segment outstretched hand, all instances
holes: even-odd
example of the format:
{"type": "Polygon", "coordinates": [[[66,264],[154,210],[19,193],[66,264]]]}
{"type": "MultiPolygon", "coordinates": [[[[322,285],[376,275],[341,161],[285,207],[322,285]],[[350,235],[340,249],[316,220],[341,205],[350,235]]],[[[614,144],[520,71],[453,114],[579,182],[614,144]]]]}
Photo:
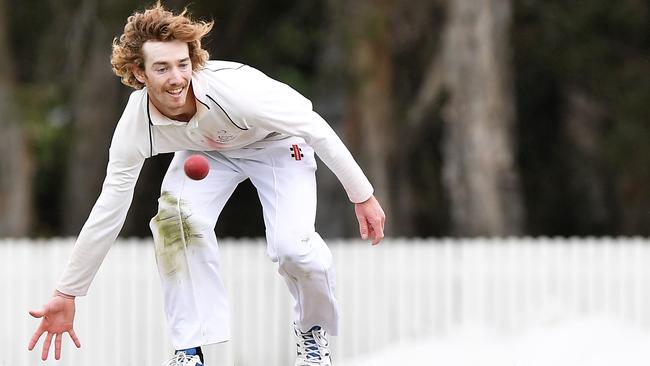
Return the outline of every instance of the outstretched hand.
{"type": "Polygon", "coordinates": [[[355,210],[356,216],[359,223],[360,235],[363,240],[372,239],[372,245],[378,245],[384,236],[384,232],[385,214],[374,195],[367,200],[361,203],[355,203],[355,210]]]}
{"type": "Polygon", "coordinates": [[[74,298],[65,298],[56,294],[46,303],[42,309],[29,311],[29,314],[36,318],[41,318],[40,325],[34,333],[28,345],[29,351],[33,350],[36,344],[42,335],[47,332],[44,342],[41,356],[42,360],[46,360],[48,356],[53,336],[55,336],[55,359],[59,360],[61,356],[61,345],[63,333],[67,332],[75,344],[77,348],[81,347],[80,341],[76,335],[73,327],[75,312],[75,305],[74,298]]]}

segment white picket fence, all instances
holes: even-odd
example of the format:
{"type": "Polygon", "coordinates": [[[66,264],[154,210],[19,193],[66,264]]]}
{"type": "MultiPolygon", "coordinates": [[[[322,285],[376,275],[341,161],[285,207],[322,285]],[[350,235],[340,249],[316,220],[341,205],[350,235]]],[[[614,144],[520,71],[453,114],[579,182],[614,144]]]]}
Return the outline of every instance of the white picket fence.
{"type": "MultiPolygon", "coordinates": [[[[377,248],[357,241],[329,241],[336,262],[338,299],[341,306],[341,335],[331,340],[335,362],[375,351],[393,343],[430,335],[445,335],[460,327],[477,325],[508,334],[515,334],[532,325],[578,316],[598,314],[623,320],[646,330],[650,329],[650,239],[539,239],[411,240],[388,239],[377,248]]],[[[38,322],[27,314],[28,310],[39,306],[50,296],[74,243],[68,239],[35,241],[6,239],[0,242],[0,366],[55,365],[129,366],[158,365],[171,353],[162,313],[161,298],[152,245],[149,240],[122,240],[112,248],[87,297],[77,299],[76,329],[83,347],[78,350],[64,338],[63,361],[39,361],[40,351],[27,352],[27,343],[38,322]]],[[[233,336],[232,342],[205,348],[208,366],[287,366],[293,364],[294,348],[291,327],[289,294],[275,267],[266,256],[263,242],[259,240],[221,240],[223,272],[230,294],[233,336]]]]}

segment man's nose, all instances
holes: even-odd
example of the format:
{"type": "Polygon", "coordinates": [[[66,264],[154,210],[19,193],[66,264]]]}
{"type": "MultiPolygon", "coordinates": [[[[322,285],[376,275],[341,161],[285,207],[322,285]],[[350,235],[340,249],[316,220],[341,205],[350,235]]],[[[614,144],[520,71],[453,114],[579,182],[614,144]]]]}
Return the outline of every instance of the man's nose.
{"type": "Polygon", "coordinates": [[[171,70],[170,79],[170,83],[176,84],[177,83],[181,83],[182,81],[182,75],[181,71],[177,68],[172,68],[171,70]]]}

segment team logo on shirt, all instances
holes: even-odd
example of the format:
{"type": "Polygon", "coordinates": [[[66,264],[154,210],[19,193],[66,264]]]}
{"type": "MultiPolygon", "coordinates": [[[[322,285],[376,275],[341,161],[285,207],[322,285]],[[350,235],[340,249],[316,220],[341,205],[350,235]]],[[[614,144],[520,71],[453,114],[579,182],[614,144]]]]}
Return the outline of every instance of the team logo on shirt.
{"type": "Polygon", "coordinates": [[[225,143],[233,140],[235,137],[234,135],[230,134],[225,130],[219,130],[218,132],[217,130],[217,135],[216,139],[218,142],[225,143]]]}
{"type": "Polygon", "coordinates": [[[292,157],[297,161],[301,161],[304,156],[300,147],[296,144],[294,144],[289,148],[291,152],[291,157],[292,157]]]}

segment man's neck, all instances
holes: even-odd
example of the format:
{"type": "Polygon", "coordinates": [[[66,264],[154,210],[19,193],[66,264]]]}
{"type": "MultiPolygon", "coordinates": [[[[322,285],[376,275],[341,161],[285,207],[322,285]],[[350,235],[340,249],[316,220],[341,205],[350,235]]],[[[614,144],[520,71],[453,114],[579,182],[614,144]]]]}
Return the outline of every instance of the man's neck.
{"type": "MultiPolygon", "coordinates": [[[[177,121],[184,122],[189,122],[196,112],[196,108],[195,101],[194,97],[192,97],[192,102],[194,105],[193,111],[189,112],[184,112],[180,114],[171,116],[166,116],[169,118],[177,121]]],[[[189,95],[188,98],[189,100],[189,95]]]]}

